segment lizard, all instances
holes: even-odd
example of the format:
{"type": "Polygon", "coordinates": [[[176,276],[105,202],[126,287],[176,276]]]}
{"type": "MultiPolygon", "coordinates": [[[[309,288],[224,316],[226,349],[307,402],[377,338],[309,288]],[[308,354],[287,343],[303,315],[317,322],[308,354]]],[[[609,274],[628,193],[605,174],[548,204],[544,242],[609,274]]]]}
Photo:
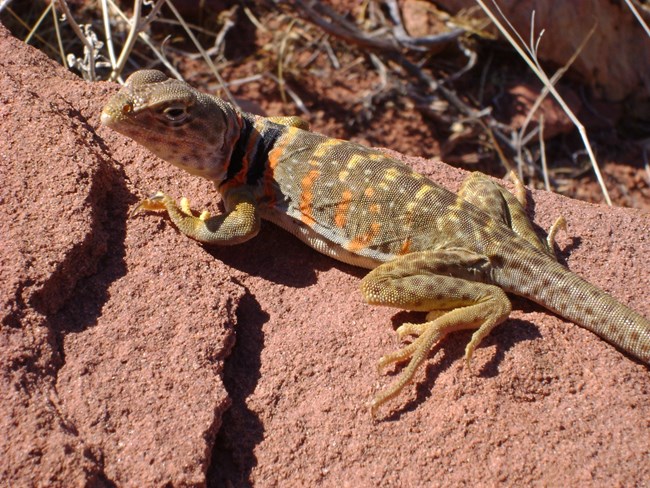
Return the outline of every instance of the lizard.
{"type": "Polygon", "coordinates": [[[512,306],[507,293],[522,296],[567,319],[582,326],[646,364],[650,364],[650,321],[558,263],[553,250],[553,236],[559,225],[552,228],[547,241],[539,238],[525,212],[525,191],[519,182],[515,194],[481,173],[472,172],[456,195],[382,152],[353,142],[331,138],[309,130],[308,124],[298,117],[263,117],[244,112],[217,97],[199,91],[154,69],[134,72],[103,108],[100,122],[144,146],[159,157],[188,172],[213,181],[224,202],[225,212],[212,216],[206,211],[196,217],[185,197],[179,203],[161,191],[141,201],[134,211],[165,211],[180,232],[207,245],[234,245],[251,239],[259,233],[261,218],[277,224],[317,251],[345,263],[371,270],[359,283],[363,299],[370,304],[427,312],[423,323],[405,323],[396,329],[400,339],[413,338],[400,349],[380,357],[379,368],[409,362],[395,381],[375,396],[370,405],[373,418],[381,405],[397,396],[410,383],[432,348],[451,332],[466,329],[474,330],[464,354],[468,368],[474,350],[495,326],[508,319],[512,306]]]}

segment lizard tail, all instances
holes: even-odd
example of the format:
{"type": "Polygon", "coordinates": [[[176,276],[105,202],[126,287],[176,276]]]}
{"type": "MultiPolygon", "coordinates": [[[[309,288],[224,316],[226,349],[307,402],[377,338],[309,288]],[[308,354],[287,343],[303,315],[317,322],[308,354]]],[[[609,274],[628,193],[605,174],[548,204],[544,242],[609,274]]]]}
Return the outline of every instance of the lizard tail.
{"type": "Polygon", "coordinates": [[[557,262],[540,252],[511,252],[503,254],[504,265],[495,270],[493,280],[507,291],[527,298],[558,314],[590,330],[602,338],[649,365],[650,363],[650,321],[602,290],[586,281],[557,262]]]}

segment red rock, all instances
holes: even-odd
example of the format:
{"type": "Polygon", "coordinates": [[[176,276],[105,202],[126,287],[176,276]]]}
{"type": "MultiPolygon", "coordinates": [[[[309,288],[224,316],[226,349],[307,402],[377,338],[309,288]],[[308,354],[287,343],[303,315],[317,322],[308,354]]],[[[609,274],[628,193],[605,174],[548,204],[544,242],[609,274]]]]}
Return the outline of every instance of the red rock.
{"type": "Polygon", "coordinates": [[[231,281],[226,267],[197,246],[187,246],[183,239],[155,239],[142,229],[156,229],[156,220],[127,219],[128,206],[136,200],[127,179],[134,168],[124,139],[108,132],[99,136],[96,130],[103,101],[115,87],[107,84],[87,84],[12,37],[0,26],[1,80],[0,203],[2,305],[0,337],[0,484],[7,486],[81,486],[90,483],[114,483],[119,486],[190,485],[204,482],[214,439],[229,401],[221,380],[222,364],[234,341],[235,308],[244,291],[231,281]],[[123,163],[113,158],[121,154],[123,163]]]}

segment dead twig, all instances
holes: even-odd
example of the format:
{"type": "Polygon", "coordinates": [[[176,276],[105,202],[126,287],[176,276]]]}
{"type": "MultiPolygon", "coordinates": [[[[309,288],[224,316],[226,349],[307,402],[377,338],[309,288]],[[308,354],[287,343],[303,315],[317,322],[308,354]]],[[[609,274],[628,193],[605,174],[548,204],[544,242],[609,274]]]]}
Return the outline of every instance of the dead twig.
{"type": "Polygon", "coordinates": [[[440,34],[419,37],[415,38],[408,35],[402,21],[399,7],[396,0],[384,0],[384,4],[386,5],[394,25],[393,30],[393,34],[399,43],[401,45],[415,51],[427,52],[435,47],[447,45],[456,40],[467,31],[462,28],[456,28],[444,33],[440,34]]]}
{"type": "Polygon", "coordinates": [[[650,29],[648,25],[636,8],[632,2],[631,0],[625,0],[626,4],[633,14],[641,26],[645,31],[648,36],[650,37],[650,29]]]}
{"type": "MultiPolygon", "coordinates": [[[[536,129],[527,134],[526,131],[534,115],[550,92],[549,87],[545,86],[529,110],[519,130],[515,132],[515,143],[516,153],[515,158],[519,166],[519,175],[522,179],[524,161],[522,155],[523,149],[535,135],[536,129]]],[[[556,71],[550,80],[551,83],[554,87],[560,79],[567,71],[580,54],[595,31],[597,26],[595,24],[579,45],[566,63],[556,71]]],[[[528,50],[538,65],[538,53],[539,47],[544,31],[540,31],[539,35],[535,40],[535,12],[533,11],[531,15],[531,26],[528,50]]],[[[544,183],[548,186],[547,175],[544,183]]],[[[542,122],[540,119],[539,126],[541,132],[541,126],[542,122]]]]}
{"type": "MultiPolygon", "coordinates": [[[[170,73],[177,79],[183,79],[181,75],[167,59],[163,54],[159,48],[155,46],[149,35],[145,32],[139,32],[138,37],[151,51],[161,64],[163,64],[170,73]]],[[[114,0],[108,0],[110,9],[117,13],[118,17],[124,21],[127,25],[131,25],[127,15],[116,4],[114,0]]],[[[107,37],[107,42],[112,41],[112,36],[110,33],[107,37]]],[[[114,78],[117,80],[121,81],[120,72],[114,78]]]]}
{"type": "Polygon", "coordinates": [[[90,24],[84,24],[83,27],[78,24],[72,15],[66,0],[52,0],[52,4],[56,3],[65,15],[66,20],[72,29],[84,46],[84,55],[83,59],[78,58],[73,54],[68,54],[67,59],[68,66],[77,68],[82,74],[84,78],[92,81],[96,81],[96,65],[101,58],[99,51],[104,45],[99,41],[90,24]]]}
{"type": "Polygon", "coordinates": [[[482,0],[475,0],[477,2],[499,30],[550,92],[554,97],[579,131],[593,168],[607,204],[611,207],[612,203],[590,143],[584,126],[559,94],[542,68],[535,54],[529,51],[520,36],[508,21],[494,0],[493,3],[499,14],[510,27],[519,40],[518,42],[505,27],[496,16],[485,4],[482,0]]]}
{"type": "Polygon", "coordinates": [[[166,0],[158,0],[154,5],[150,13],[142,20],[142,4],[143,0],[134,0],[133,17],[129,22],[131,27],[124,46],[113,68],[110,79],[115,80],[121,73],[125,66],[134,46],[139,33],[145,30],[149,23],[155,19],[159,11],[166,2],[166,0]]]}

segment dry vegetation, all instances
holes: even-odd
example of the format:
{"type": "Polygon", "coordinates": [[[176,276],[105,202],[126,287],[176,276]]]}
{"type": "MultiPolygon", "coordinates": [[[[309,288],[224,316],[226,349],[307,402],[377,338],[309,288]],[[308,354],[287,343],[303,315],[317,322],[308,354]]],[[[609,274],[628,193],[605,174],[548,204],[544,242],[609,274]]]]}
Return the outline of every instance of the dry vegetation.
{"type": "MultiPolygon", "coordinates": [[[[90,80],[111,79],[122,82],[129,73],[140,68],[156,67],[241,105],[247,110],[275,114],[299,114],[311,122],[314,131],[424,157],[438,157],[449,163],[503,177],[512,168],[529,184],[593,201],[608,201],[608,191],[616,204],[650,208],[650,170],[642,143],[650,133],[646,124],[639,124],[637,132],[621,131],[625,108],[597,102],[579,79],[570,77],[570,65],[580,53],[580,46],[561,68],[546,66],[537,57],[538,44],[545,42],[540,29],[523,41],[494,4],[478,1],[474,8],[452,15],[425,1],[367,0],[363,1],[341,0],[322,2],[304,0],[228,1],[203,1],[200,8],[188,0],[118,3],[108,0],[70,0],[25,2],[0,0],[0,20],[20,37],[90,80]],[[497,40],[491,22],[502,24],[498,30],[512,37],[510,45],[497,40]]],[[[583,43],[598,33],[595,27],[583,43]]]]}

